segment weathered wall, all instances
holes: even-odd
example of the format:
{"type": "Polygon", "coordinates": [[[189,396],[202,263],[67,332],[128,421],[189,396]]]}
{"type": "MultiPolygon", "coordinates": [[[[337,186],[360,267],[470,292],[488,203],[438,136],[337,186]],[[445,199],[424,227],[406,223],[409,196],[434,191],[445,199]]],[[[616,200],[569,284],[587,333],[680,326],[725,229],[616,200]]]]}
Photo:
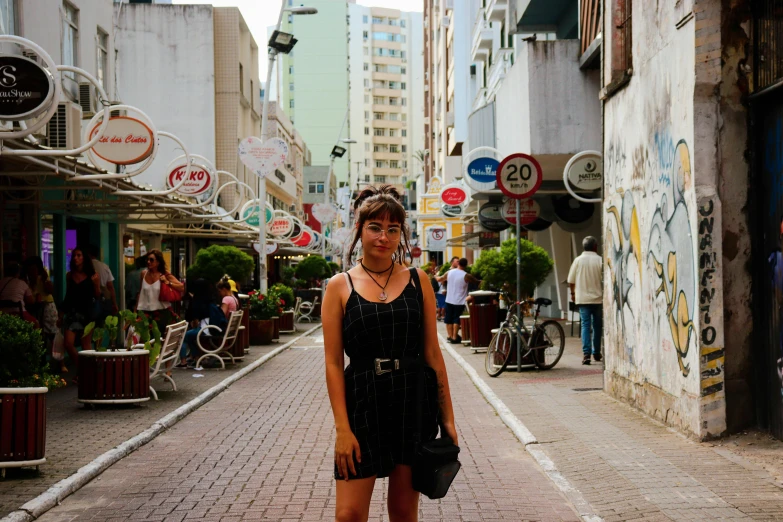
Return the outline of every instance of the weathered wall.
{"type": "Polygon", "coordinates": [[[723,385],[722,273],[721,262],[721,203],[716,189],[718,120],[717,100],[704,94],[713,90],[720,76],[697,76],[697,64],[707,61],[696,39],[696,31],[716,21],[720,26],[720,11],[699,14],[693,1],[666,3],[633,1],[633,75],[628,85],[605,102],[605,172],[606,176],[604,229],[605,275],[605,310],[606,390],[684,432],[704,437],[725,431],[725,403],[723,385]]]}

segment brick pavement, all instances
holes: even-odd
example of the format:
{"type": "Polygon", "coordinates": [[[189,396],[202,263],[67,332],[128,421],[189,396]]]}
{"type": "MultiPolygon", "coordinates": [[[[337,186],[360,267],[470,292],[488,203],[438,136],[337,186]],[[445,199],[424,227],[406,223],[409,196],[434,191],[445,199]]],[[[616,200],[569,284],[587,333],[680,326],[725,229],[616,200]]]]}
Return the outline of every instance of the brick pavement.
{"type": "MultiPolygon", "coordinates": [[[[48,522],[78,520],[122,521],[129,520],[164,521],[200,520],[219,521],[260,520],[332,520],[334,507],[333,452],[333,422],[323,375],[322,337],[316,333],[299,341],[293,348],[276,357],[168,431],[117,464],[40,519],[48,522]]],[[[461,439],[463,469],[447,497],[439,502],[423,499],[420,509],[420,520],[474,521],[485,520],[578,521],[578,515],[501,422],[455,361],[446,356],[461,439]]],[[[371,507],[371,520],[388,520],[385,510],[385,479],[376,488],[371,507]]]]}
{"type": "MultiPolygon", "coordinates": [[[[602,393],[603,366],[594,362],[590,367],[581,366],[581,342],[575,338],[568,338],[564,357],[554,370],[544,372],[524,369],[521,374],[511,371],[493,379],[484,371],[484,354],[473,354],[468,348],[452,345],[476,370],[482,378],[537,438],[541,447],[561,472],[607,522],[626,520],[783,520],[783,488],[768,471],[733,452],[720,442],[702,443],[690,440],[602,393]]],[[[445,337],[445,327],[439,323],[441,334],[445,337]]]]}
{"type": "MultiPolygon", "coordinates": [[[[148,428],[156,421],[280,345],[293,339],[311,327],[305,324],[297,325],[300,332],[296,334],[282,335],[280,341],[267,346],[251,347],[250,353],[246,355],[244,361],[234,366],[228,365],[226,371],[210,369],[199,372],[192,370],[174,370],[174,377],[178,387],[178,392],[170,391],[170,385],[161,379],[156,379],[153,385],[158,393],[160,401],[151,400],[141,405],[99,406],[94,409],[86,408],[76,401],[76,387],[72,385],[50,392],[47,398],[47,433],[46,464],[40,467],[40,474],[31,469],[8,468],[6,480],[0,482],[0,518],[38,495],[57,482],[67,477],[100,455],[148,428]],[[193,374],[203,374],[203,378],[194,378],[193,374]]],[[[65,374],[69,381],[71,374],[65,374]]]]}

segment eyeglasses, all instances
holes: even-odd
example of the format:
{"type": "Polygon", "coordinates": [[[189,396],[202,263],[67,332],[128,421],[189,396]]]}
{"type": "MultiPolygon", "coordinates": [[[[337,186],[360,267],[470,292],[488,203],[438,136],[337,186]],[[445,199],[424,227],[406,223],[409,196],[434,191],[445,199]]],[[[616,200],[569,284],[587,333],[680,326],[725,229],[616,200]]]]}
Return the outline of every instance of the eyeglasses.
{"type": "Polygon", "coordinates": [[[372,239],[377,239],[385,232],[387,238],[391,241],[395,241],[400,239],[401,233],[401,228],[396,226],[389,227],[385,230],[379,226],[374,224],[370,224],[365,227],[367,231],[372,239]]]}
{"type": "Polygon", "coordinates": [[[156,258],[152,257],[148,257],[147,262],[148,263],[157,261],[156,258]]]}

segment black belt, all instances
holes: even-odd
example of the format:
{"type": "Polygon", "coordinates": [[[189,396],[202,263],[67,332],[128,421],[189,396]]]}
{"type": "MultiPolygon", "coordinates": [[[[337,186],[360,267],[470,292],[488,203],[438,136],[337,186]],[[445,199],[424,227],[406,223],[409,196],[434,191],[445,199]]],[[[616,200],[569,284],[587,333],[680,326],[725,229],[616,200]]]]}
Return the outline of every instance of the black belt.
{"type": "Polygon", "coordinates": [[[350,361],[350,366],[356,370],[363,371],[372,370],[377,375],[388,373],[398,370],[409,368],[414,368],[418,363],[418,359],[413,357],[407,357],[399,359],[388,359],[384,358],[353,360],[350,361]]]}

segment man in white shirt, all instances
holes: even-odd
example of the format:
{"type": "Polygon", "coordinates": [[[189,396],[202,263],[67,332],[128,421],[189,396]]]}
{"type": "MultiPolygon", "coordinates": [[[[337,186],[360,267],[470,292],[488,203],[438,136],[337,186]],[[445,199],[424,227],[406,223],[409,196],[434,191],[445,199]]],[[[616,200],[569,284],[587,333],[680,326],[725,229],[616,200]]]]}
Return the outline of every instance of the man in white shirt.
{"type": "Polygon", "coordinates": [[[99,248],[91,244],[88,248],[88,253],[92,261],[95,272],[99,275],[102,295],[103,299],[102,314],[101,320],[107,316],[118,313],[118,308],[116,298],[116,292],[113,283],[115,279],[108,265],[99,260],[99,256],[100,252],[99,248]]]}
{"type": "Polygon", "coordinates": [[[466,299],[468,294],[468,283],[480,283],[480,280],[469,274],[465,270],[468,264],[466,257],[458,260],[458,266],[451,269],[442,276],[436,278],[438,282],[447,281],[446,306],[444,322],[446,324],[448,335],[448,343],[457,344],[463,342],[459,334],[460,324],[460,317],[464,311],[466,299]]]}
{"type": "Polygon", "coordinates": [[[579,308],[583,349],[583,365],[591,365],[591,351],[596,362],[602,361],[601,348],[602,327],[603,289],[603,260],[597,253],[598,243],[594,237],[588,236],[582,242],[584,252],[574,260],[569,272],[567,280],[571,293],[571,299],[579,308]]]}

